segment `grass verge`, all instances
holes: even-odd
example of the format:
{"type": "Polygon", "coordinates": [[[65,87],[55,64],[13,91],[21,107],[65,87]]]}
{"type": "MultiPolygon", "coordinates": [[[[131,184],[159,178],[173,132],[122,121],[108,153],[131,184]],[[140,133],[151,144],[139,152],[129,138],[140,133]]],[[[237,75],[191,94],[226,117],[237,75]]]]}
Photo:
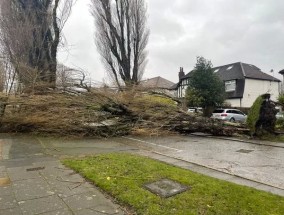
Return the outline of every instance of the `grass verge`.
{"type": "Polygon", "coordinates": [[[284,215],[284,198],[251,188],[234,184],[209,177],[183,169],[175,167],[144,157],[123,153],[115,153],[113,154],[107,154],[81,159],[70,159],[62,161],[65,165],[72,168],[83,175],[116,199],[121,204],[130,207],[135,210],[137,214],[146,215],[194,215],[198,214],[233,215],[284,215]],[[164,178],[171,179],[191,187],[191,189],[179,195],[165,199],[155,195],[143,188],[144,184],[164,178]]]}

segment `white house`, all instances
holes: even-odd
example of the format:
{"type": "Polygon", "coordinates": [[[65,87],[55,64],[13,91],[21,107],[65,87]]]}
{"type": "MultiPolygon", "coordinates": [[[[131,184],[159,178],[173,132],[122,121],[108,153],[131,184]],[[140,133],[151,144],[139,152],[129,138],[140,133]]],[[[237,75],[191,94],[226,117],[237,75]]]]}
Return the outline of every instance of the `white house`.
{"type": "MultiPolygon", "coordinates": [[[[281,81],[263,72],[257,67],[253,65],[240,62],[235,63],[217,67],[214,67],[213,70],[224,82],[227,95],[227,103],[231,104],[232,107],[244,107],[248,108],[251,107],[256,98],[260,95],[267,93],[271,94],[271,99],[276,101],[279,94],[281,85],[281,81]]],[[[192,73],[190,72],[187,74],[182,76],[183,70],[182,67],[179,74],[180,79],[178,83],[171,88],[171,89],[176,91],[177,98],[182,98],[185,96],[185,92],[190,80],[192,73]]]]}

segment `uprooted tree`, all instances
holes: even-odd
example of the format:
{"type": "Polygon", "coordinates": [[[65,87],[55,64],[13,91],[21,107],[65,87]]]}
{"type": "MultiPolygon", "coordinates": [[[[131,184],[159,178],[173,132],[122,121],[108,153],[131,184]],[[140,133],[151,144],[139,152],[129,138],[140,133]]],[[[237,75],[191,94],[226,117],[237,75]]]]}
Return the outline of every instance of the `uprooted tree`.
{"type": "Polygon", "coordinates": [[[25,87],[29,87],[37,83],[41,83],[54,88],[56,80],[57,58],[57,53],[61,38],[62,29],[70,14],[74,0],[1,0],[0,4],[1,8],[0,19],[0,31],[1,57],[12,65],[12,69],[19,82],[25,87]]]}
{"type": "Polygon", "coordinates": [[[275,134],[275,130],[276,116],[277,111],[275,107],[275,103],[274,102],[270,100],[270,94],[265,94],[260,96],[259,96],[254,103],[249,112],[247,120],[247,124],[251,132],[251,135],[262,136],[268,134],[275,134]]]}
{"type": "Polygon", "coordinates": [[[144,0],[92,0],[92,15],[94,16],[96,25],[96,34],[95,41],[99,52],[102,58],[108,72],[120,89],[123,84],[127,87],[137,84],[142,77],[147,61],[146,59],[147,55],[146,48],[149,36],[149,31],[146,25],[147,19],[146,13],[148,12],[144,0]]]}

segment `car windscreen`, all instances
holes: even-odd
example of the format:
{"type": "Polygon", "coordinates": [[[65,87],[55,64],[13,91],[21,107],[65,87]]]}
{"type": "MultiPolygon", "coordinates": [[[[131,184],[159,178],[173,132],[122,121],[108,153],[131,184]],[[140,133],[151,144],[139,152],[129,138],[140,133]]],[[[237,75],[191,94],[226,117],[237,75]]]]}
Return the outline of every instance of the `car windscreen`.
{"type": "Polygon", "coordinates": [[[221,109],[216,109],[218,110],[214,110],[213,113],[223,113],[225,111],[221,109]]]}

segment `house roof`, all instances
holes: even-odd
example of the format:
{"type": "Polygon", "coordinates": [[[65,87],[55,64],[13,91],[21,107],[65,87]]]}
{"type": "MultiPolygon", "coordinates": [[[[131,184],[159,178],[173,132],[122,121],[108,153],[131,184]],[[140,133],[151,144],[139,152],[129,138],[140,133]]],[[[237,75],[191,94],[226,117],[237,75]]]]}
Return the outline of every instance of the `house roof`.
{"type": "Polygon", "coordinates": [[[264,80],[271,81],[280,82],[280,80],[268,74],[263,72],[257,67],[253,65],[240,62],[213,68],[214,72],[219,75],[221,79],[225,81],[228,80],[234,80],[247,78],[250,79],[264,80]]]}
{"type": "MultiPolygon", "coordinates": [[[[277,82],[281,82],[280,80],[268,74],[263,72],[257,67],[253,65],[240,62],[236,62],[238,63],[234,63],[217,67],[212,68],[215,73],[219,76],[221,80],[226,81],[232,80],[236,80],[236,90],[232,92],[228,92],[227,94],[228,98],[242,98],[243,96],[245,85],[245,79],[265,80],[270,81],[277,82]]],[[[179,86],[182,80],[186,79],[191,77],[193,73],[191,71],[181,78],[179,82],[171,87],[171,89],[178,89],[179,86]]],[[[283,70],[279,72],[281,73],[282,71],[284,75],[284,70],[283,70]]]]}
{"type": "MultiPolygon", "coordinates": [[[[280,80],[268,74],[263,72],[257,67],[253,65],[240,62],[235,63],[212,68],[215,73],[219,75],[219,76],[223,81],[230,80],[234,80],[247,78],[251,79],[264,80],[279,82],[281,82],[280,80]]],[[[188,72],[185,76],[180,79],[183,79],[190,78],[192,75],[192,71],[188,72]]],[[[284,69],[283,72],[284,74],[284,69]]]]}
{"type": "Polygon", "coordinates": [[[284,75],[284,69],[280,71],[279,74],[284,75]]]}
{"type": "Polygon", "coordinates": [[[149,79],[141,81],[140,84],[142,87],[149,88],[153,88],[158,89],[156,88],[163,89],[170,89],[174,84],[174,83],[170,81],[159,76],[157,77],[156,77],[149,79]]]}
{"type": "Polygon", "coordinates": [[[177,83],[173,85],[168,89],[170,90],[174,90],[178,89],[179,85],[179,83],[177,83]]]}

